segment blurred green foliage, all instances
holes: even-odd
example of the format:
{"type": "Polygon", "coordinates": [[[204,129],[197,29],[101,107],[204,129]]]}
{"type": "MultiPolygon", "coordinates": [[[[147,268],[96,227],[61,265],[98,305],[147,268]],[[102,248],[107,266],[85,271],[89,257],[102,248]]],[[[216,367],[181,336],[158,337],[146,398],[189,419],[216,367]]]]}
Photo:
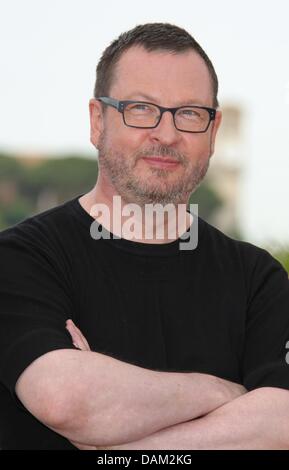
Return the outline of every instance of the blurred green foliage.
{"type": "Polygon", "coordinates": [[[22,175],[21,188],[24,194],[31,198],[35,198],[40,194],[43,189],[57,192],[59,200],[64,201],[80,193],[85,191],[93,186],[97,177],[97,164],[95,160],[84,158],[80,156],[72,156],[70,157],[44,160],[41,164],[31,168],[26,168],[22,175]]]}
{"type": "Polygon", "coordinates": [[[32,159],[18,159],[8,155],[0,154],[0,229],[16,224],[25,218],[49,207],[43,207],[43,202],[40,210],[39,203],[41,195],[50,194],[51,198],[58,204],[85,192],[92,188],[97,178],[97,161],[77,155],[39,160],[33,163],[32,159]]]}
{"type": "Polygon", "coordinates": [[[0,181],[19,179],[20,176],[23,171],[23,167],[22,166],[17,159],[13,158],[10,156],[4,154],[0,154],[0,181]]]}
{"type": "Polygon", "coordinates": [[[33,212],[34,209],[32,204],[28,200],[18,197],[13,203],[8,205],[0,204],[0,228],[6,228],[7,226],[11,226],[15,224],[24,219],[33,212]]]}
{"type": "Polygon", "coordinates": [[[198,210],[199,216],[207,220],[209,220],[213,214],[222,204],[222,200],[216,192],[204,181],[191,195],[189,201],[190,204],[199,204],[198,210]]]}

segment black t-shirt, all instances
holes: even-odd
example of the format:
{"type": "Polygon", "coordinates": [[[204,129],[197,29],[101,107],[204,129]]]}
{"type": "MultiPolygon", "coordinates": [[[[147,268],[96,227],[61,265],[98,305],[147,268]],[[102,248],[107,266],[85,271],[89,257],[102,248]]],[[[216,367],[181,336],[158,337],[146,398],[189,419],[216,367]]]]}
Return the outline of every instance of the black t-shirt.
{"type": "Polygon", "coordinates": [[[80,206],[79,197],[28,219],[0,233],[0,448],[5,449],[75,449],[68,440],[49,429],[30,414],[15,396],[15,385],[18,377],[31,362],[49,351],[67,348],[75,349],[65,328],[65,321],[70,318],[76,323],[86,337],[92,350],[147,368],[161,371],[200,372],[212,374],[242,384],[249,390],[264,386],[269,386],[289,389],[289,366],[286,362],[286,344],[289,339],[289,285],[287,273],[268,252],[249,243],[233,240],[200,218],[198,247],[192,250],[179,250],[179,240],[163,244],[141,243],[121,238],[91,238],[90,227],[94,219],[80,206]]]}

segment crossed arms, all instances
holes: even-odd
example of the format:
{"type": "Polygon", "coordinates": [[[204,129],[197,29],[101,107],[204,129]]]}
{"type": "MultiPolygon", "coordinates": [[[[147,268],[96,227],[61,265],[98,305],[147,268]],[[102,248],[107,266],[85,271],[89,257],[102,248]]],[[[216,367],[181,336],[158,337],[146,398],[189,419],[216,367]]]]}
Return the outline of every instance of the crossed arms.
{"type": "Polygon", "coordinates": [[[45,354],[32,363],[20,376],[16,385],[16,393],[26,408],[45,425],[68,439],[81,449],[244,449],[289,449],[289,391],[283,389],[264,387],[248,392],[240,385],[207,374],[191,373],[157,372],[120,361],[111,357],[90,351],[89,346],[82,334],[70,321],[66,326],[71,335],[73,343],[82,350],[58,350],[45,354]]]}

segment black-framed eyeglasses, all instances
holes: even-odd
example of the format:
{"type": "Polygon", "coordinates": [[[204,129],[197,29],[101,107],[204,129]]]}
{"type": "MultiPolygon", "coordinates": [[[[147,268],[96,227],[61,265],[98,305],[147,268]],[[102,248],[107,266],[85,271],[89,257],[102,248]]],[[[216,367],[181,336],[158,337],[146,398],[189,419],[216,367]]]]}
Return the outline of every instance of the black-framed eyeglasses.
{"type": "Polygon", "coordinates": [[[174,124],[177,130],[184,132],[197,133],[202,133],[206,132],[211,122],[215,119],[216,113],[216,109],[202,106],[185,106],[169,108],[160,106],[153,103],[143,101],[129,100],[121,101],[108,97],[98,97],[96,99],[107,105],[111,106],[118,110],[123,116],[123,121],[126,126],[137,128],[154,128],[158,126],[164,112],[168,111],[172,113],[174,124]]]}

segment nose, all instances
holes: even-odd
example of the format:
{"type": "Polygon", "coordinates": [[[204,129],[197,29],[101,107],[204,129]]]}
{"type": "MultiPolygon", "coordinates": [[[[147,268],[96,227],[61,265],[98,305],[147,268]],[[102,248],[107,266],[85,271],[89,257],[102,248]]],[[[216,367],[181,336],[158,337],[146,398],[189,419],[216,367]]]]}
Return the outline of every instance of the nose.
{"type": "Polygon", "coordinates": [[[170,111],[165,111],[162,115],[159,123],[157,127],[152,129],[150,133],[152,139],[164,143],[162,144],[170,145],[174,143],[180,139],[180,134],[181,132],[177,130],[174,124],[173,116],[170,111]]]}

